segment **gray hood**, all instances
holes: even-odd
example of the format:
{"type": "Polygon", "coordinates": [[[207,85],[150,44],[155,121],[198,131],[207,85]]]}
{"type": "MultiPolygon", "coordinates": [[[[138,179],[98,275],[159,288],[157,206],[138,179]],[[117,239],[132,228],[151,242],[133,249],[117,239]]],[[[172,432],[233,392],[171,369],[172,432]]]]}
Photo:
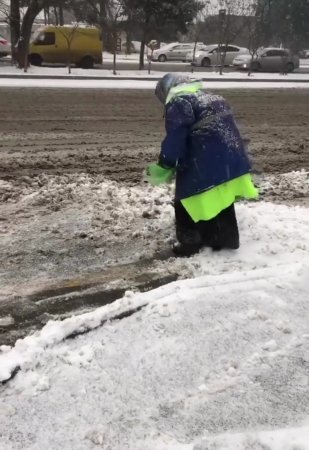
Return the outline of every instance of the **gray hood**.
{"type": "Polygon", "coordinates": [[[155,94],[161,103],[165,104],[170,89],[181,84],[191,83],[192,81],[189,76],[181,75],[180,75],[176,73],[169,73],[165,75],[164,75],[160,81],[158,82],[155,90],[155,94]]]}

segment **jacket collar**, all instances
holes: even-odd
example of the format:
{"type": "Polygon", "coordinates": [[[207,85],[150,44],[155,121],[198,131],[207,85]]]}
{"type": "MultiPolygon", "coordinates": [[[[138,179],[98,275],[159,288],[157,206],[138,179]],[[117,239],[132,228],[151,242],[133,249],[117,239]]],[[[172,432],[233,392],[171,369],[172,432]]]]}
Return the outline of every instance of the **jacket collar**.
{"type": "Polygon", "coordinates": [[[166,105],[170,102],[175,98],[182,95],[193,94],[194,94],[202,89],[202,82],[198,81],[194,81],[196,82],[181,84],[176,86],[170,89],[166,101],[166,105]]]}

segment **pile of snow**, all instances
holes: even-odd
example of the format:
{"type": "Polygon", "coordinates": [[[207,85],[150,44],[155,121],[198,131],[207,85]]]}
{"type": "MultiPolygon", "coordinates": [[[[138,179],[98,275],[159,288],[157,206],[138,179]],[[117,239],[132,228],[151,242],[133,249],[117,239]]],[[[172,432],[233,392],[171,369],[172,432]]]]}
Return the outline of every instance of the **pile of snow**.
{"type": "Polygon", "coordinates": [[[268,174],[267,175],[263,174],[257,177],[257,181],[260,189],[260,194],[263,198],[265,195],[268,200],[286,202],[286,201],[298,199],[299,200],[303,199],[308,201],[309,197],[309,172],[305,170],[293,171],[286,174],[276,174],[272,175],[268,174]]]}
{"type": "MultiPolygon", "coordinates": [[[[148,184],[130,186],[107,180],[104,175],[92,176],[87,174],[52,176],[43,174],[34,178],[24,177],[22,183],[15,184],[10,182],[0,181],[0,196],[5,200],[5,204],[1,206],[0,211],[7,219],[2,226],[7,238],[15,240],[22,236],[24,228],[29,228],[25,237],[27,241],[38,238],[42,230],[47,241],[49,232],[65,240],[83,235],[95,241],[100,240],[104,243],[104,249],[115,242],[135,242],[140,246],[139,257],[150,255],[160,247],[167,246],[173,236],[173,223],[174,211],[172,202],[173,196],[173,186],[168,186],[155,189],[148,184]],[[25,225],[25,219],[19,220],[17,214],[28,216],[29,227],[25,225]]],[[[137,258],[137,247],[136,252],[130,256],[137,258]]]]}
{"type": "MultiPolygon", "coordinates": [[[[309,331],[308,327],[309,307],[309,224],[308,209],[262,202],[237,204],[237,209],[242,245],[238,251],[211,252],[208,248],[196,256],[181,261],[183,272],[191,275],[191,279],[181,280],[146,293],[127,292],[123,299],[95,311],[59,322],[50,322],[39,332],[17,342],[14,348],[2,346],[0,356],[0,381],[8,380],[13,370],[19,370],[16,377],[0,388],[1,400],[0,412],[1,420],[0,448],[4,450],[24,448],[81,449],[100,448],[118,450],[184,450],[233,449],[308,450],[309,434],[308,361],[309,331]],[[70,340],[64,338],[89,331],[70,340]]],[[[178,264],[173,259],[167,265],[178,264]]]]}
{"type": "MultiPolygon", "coordinates": [[[[37,238],[42,231],[48,240],[48,231],[66,240],[83,233],[88,239],[101,240],[105,247],[116,242],[134,242],[138,245],[143,244],[144,248],[139,251],[140,257],[169,246],[174,237],[173,185],[154,188],[147,184],[135,185],[120,184],[106,179],[104,175],[70,174],[59,176],[42,174],[33,178],[24,177],[16,183],[4,181],[0,181],[0,195],[5,203],[1,207],[1,214],[8,219],[1,226],[7,238],[16,239],[23,234],[25,227],[25,218],[21,221],[17,218],[21,214],[28,217],[29,224],[26,239],[37,238]]],[[[288,174],[261,176],[256,180],[263,198],[284,202],[288,200],[309,198],[309,175],[305,170],[288,174]]]]}

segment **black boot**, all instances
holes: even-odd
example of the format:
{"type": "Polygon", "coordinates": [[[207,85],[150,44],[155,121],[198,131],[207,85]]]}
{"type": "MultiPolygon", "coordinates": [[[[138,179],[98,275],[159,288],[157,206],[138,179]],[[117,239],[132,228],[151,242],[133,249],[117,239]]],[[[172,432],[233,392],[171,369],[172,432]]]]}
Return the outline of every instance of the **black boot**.
{"type": "Polygon", "coordinates": [[[180,257],[189,257],[199,252],[202,246],[198,244],[187,244],[177,243],[173,245],[172,250],[175,256],[180,257]]]}

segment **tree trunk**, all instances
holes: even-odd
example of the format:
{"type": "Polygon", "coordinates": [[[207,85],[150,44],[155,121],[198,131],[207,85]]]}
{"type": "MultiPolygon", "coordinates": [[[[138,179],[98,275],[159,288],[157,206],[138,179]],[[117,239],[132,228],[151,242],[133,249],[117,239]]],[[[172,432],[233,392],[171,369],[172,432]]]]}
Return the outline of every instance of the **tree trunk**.
{"type": "Polygon", "coordinates": [[[116,67],[117,49],[117,44],[118,34],[117,32],[113,32],[113,75],[117,75],[116,67]]]}
{"type": "Polygon", "coordinates": [[[64,16],[63,7],[62,3],[60,3],[59,8],[59,22],[60,26],[63,26],[64,24],[64,16]]]}
{"type": "Polygon", "coordinates": [[[131,54],[132,46],[132,38],[131,31],[129,30],[127,30],[126,37],[126,54],[129,55],[131,54]]]}
{"type": "MultiPolygon", "coordinates": [[[[223,75],[223,71],[225,63],[226,52],[224,51],[223,55],[221,52],[220,55],[220,75],[223,75]]],[[[226,46],[225,47],[226,49],[226,46]]]]}
{"type": "Polygon", "coordinates": [[[148,74],[152,73],[151,72],[151,65],[153,56],[153,52],[154,50],[155,49],[151,48],[151,53],[152,54],[148,55],[148,74]]]}
{"type": "Polygon", "coordinates": [[[127,55],[131,54],[132,46],[132,32],[131,11],[129,11],[128,14],[128,18],[126,28],[126,53],[127,55]]]}
{"type": "Polygon", "coordinates": [[[146,39],[144,36],[141,42],[141,45],[139,59],[139,70],[143,70],[144,68],[144,57],[145,51],[146,39]]]}
{"type": "Polygon", "coordinates": [[[57,8],[55,5],[53,9],[54,9],[55,23],[56,27],[57,26],[59,25],[59,21],[57,8]]]}
{"type": "Polygon", "coordinates": [[[20,38],[20,8],[19,0],[11,0],[10,5],[10,25],[12,52],[12,59],[15,61],[17,58],[17,50],[15,46],[16,46],[20,38]]]}
{"type": "Polygon", "coordinates": [[[20,38],[18,42],[18,62],[19,68],[23,68],[26,72],[28,65],[28,59],[29,43],[31,35],[32,27],[34,21],[36,17],[42,8],[38,5],[36,1],[31,3],[26,12],[23,19],[21,27],[20,38]]]}
{"type": "Polygon", "coordinates": [[[248,76],[251,76],[252,72],[252,66],[255,54],[254,52],[252,55],[251,53],[251,58],[248,69],[248,76]]]}
{"type": "Polygon", "coordinates": [[[198,36],[196,36],[195,39],[193,52],[192,61],[191,69],[191,73],[194,73],[194,62],[196,53],[197,45],[198,36]]]}
{"type": "Polygon", "coordinates": [[[113,54],[113,75],[117,75],[116,68],[116,49],[115,47],[113,54]]]}

